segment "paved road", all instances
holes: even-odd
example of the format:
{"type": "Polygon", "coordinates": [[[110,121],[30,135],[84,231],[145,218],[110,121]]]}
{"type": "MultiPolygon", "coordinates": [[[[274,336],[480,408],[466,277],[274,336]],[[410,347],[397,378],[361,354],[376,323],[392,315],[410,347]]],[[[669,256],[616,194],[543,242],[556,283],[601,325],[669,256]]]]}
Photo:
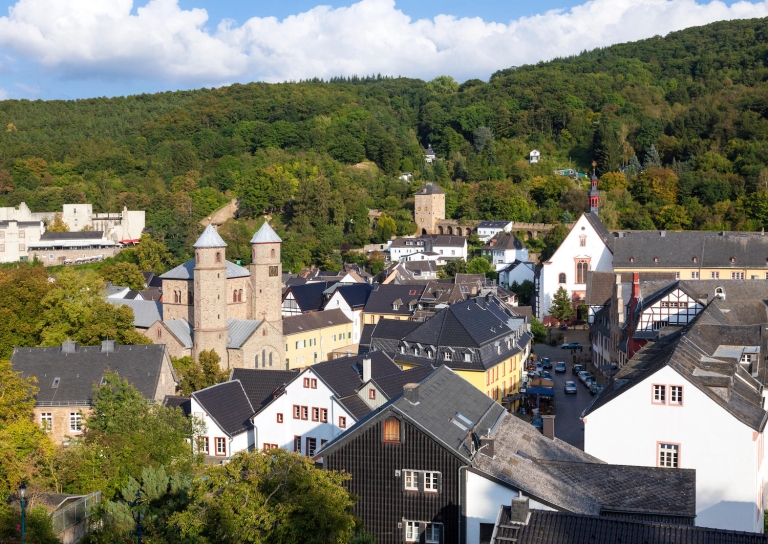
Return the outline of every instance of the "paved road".
{"type": "MultiPolygon", "coordinates": [[[[570,350],[562,350],[560,346],[552,347],[544,345],[535,345],[534,352],[540,357],[549,357],[554,365],[551,373],[554,381],[555,399],[555,437],[581,449],[584,449],[584,427],[579,416],[593,398],[588,389],[579,382],[577,377],[572,372],[572,356],[570,350]],[[564,382],[569,380],[576,382],[577,388],[577,394],[564,394],[564,382]],[[566,362],[567,373],[554,373],[554,366],[557,361],[566,362]]],[[[581,342],[584,347],[582,353],[576,352],[577,356],[588,353],[588,347],[586,331],[567,331],[567,339],[571,342],[581,342]]]]}

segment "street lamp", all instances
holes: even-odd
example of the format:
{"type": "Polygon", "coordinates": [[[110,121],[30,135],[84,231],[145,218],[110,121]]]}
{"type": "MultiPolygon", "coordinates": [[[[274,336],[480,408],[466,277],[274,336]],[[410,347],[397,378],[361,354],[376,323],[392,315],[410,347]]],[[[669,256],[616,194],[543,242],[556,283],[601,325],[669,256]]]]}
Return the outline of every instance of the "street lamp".
{"type": "Polygon", "coordinates": [[[18,495],[20,499],[21,509],[21,540],[24,541],[25,537],[25,513],[27,493],[27,486],[23,481],[18,489],[18,495]]]}

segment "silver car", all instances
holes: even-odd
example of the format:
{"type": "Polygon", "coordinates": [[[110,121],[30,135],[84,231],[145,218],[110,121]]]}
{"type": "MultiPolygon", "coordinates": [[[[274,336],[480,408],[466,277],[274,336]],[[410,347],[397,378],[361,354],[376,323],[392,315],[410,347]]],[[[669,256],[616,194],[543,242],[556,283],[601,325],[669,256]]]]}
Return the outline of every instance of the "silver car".
{"type": "Polygon", "coordinates": [[[575,382],[571,381],[566,381],[564,385],[564,390],[565,394],[576,394],[577,392],[577,388],[575,382]]]}

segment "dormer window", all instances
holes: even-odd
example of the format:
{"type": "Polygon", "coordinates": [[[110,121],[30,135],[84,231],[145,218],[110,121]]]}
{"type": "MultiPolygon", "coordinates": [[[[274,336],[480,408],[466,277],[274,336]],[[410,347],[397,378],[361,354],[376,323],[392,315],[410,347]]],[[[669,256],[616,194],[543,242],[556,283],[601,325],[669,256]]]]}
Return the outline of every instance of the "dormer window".
{"type": "Polygon", "coordinates": [[[732,263],[735,263],[736,262],[736,258],[732,256],[730,259],[731,264],[732,263]]]}
{"type": "Polygon", "coordinates": [[[452,359],[452,355],[450,351],[445,351],[444,354],[444,360],[447,361],[451,361],[452,359]]]}
{"type": "Polygon", "coordinates": [[[53,380],[51,388],[58,388],[59,384],[60,384],[61,378],[59,377],[57,377],[53,380]]]}
{"type": "Polygon", "coordinates": [[[395,311],[399,310],[400,305],[397,303],[393,303],[392,306],[395,311]]]}
{"type": "Polygon", "coordinates": [[[406,352],[406,347],[404,346],[400,346],[400,352],[401,354],[405,354],[406,352]]]}
{"type": "Polygon", "coordinates": [[[464,356],[464,361],[467,362],[471,362],[472,355],[470,354],[472,353],[465,353],[464,356]]]}
{"type": "Polygon", "coordinates": [[[693,260],[694,263],[697,263],[698,261],[698,257],[694,256],[692,260],[693,260]]]}
{"type": "Polygon", "coordinates": [[[419,347],[415,347],[414,346],[413,351],[414,356],[420,356],[420,349],[419,347]]]}
{"type": "Polygon", "coordinates": [[[658,257],[654,257],[654,263],[658,263],[659,262],[659,258],[658,257]]]}

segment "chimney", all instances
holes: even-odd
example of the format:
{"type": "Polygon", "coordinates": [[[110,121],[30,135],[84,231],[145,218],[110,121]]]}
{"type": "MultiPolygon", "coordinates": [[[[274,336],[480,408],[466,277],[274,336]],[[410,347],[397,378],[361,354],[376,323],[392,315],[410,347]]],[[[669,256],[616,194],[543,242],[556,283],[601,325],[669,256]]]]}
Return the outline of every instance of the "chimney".
{"type": "Polygon", "coordinates": [[[77,351],[77,347],[78,343],[75,341],[64,341],[63,343],[62,341],[61,349],[62,353],[74,353],[77,351]]]}
{"type": "Polygon", "coordinates": [[[409,383],[404,385],[403,396],[407,400],[414,405],[419,403],[419,385],[415,383],[409,383]]]}
{"type": "Polygon", "coordinates": [[[106,353],[115,352],[116,350],[116,340],[103,340],[101,346],[101,352],[106,353]]]}
{"type": "Polygon", "coordinates": [[[661,232],[660,230],[660,237],[665,237],[666,235],[666,231],[662,230],[661,232]]]}
{"type": "Polygon", "coordinates": [[[480,453],[481,453],[491,458],[495,457],[494,456],[494,439],[489,437],[480,437],[480,453]]]}
{"type": "Polygon", "coordinates": [[[638,300],[639,300],[640,295],[639,278],[639,272],[633,272],[632,298],[638,300]]]}
{"type": "Polygon", "coordinates": [[[362,379],[364,383],[366,383],[371,380],[371,364],[372,362],[370,358],[367,357],[363,359],[363,364],[362,379]]]}
{"type": "Polygon", "coordinates": [[[554,423],[555,415],[542,415],[543,423],[543,433],[545,437],[554,440],[555,436],[554,431],[554,423]]]}
{"type": "Polygon", "coordinates": [[[512,499],[511,504],[510,521],[513,523],[522,524],[526,524],[529,516],[529,499],[526,497],[517,497],[512,499]]]}

